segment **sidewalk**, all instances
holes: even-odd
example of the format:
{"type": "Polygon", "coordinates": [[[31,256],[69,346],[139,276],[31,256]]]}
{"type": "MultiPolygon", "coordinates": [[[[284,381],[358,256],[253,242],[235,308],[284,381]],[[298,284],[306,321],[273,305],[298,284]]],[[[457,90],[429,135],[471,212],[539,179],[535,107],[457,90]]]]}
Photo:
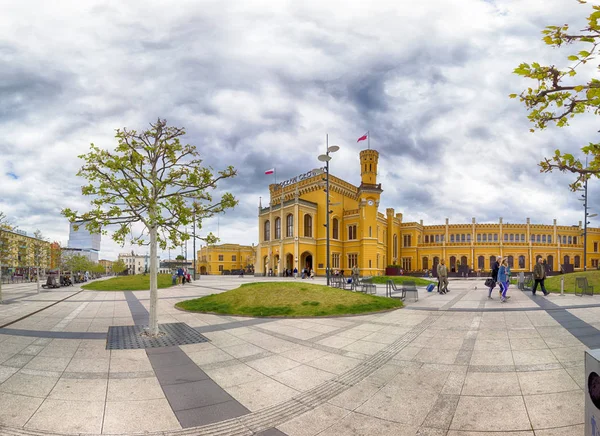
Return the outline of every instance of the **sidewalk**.
{"type": "Polygon", "coordinates": [[[600,340],[600,308],[593,297],[549,296],[552,307],[542,307],[527,294],[512,288],[508,304],[487,300],[487,291],[472,281],[452,280],[449,295],[420,293],[418,303],[407,302],[407,308],[381,314],[339,318],[285,319],[263,319],[183,313],[172,306],[178,301],[231,289],[259,278],[204,277],[190,285],[160,290],[159,317],[161,323],[187,323],[210,341],[153,350],[106,350],[106,332],[110,325],[135,325],[149,308],[149,291],[109,292],[80,291],[76,287],[37,294],[33,288],[3,289],[10,304],[0,306],[0,325],[64,299],[55,305],[0,330],[0,434],[54,433],[125,434],[144,432],[163,434],[363,435],[452,436],[583,436],[583,351],[594,338],[600,340]],[[562,309],[573,302],[586,308],[562,309]]]}

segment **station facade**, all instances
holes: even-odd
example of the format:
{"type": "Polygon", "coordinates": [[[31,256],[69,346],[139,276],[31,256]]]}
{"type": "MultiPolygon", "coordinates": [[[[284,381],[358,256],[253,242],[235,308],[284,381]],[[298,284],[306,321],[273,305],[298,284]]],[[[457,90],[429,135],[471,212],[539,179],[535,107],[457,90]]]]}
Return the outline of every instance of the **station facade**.
{"type": "MultiPolygon", "coordinates": [[[[330,210],[330,263],[332,270],[349,270],[356,265],[364,276],[383,275],[388,265],[394,265],[406,271],[434,270],[442,258],[451,271],[489,271],[497,256],[506,257],[514,271],[531,271],[535,262],[541,257],[549,270],[557,271],[563,266],[567,270],[583,270],[583,258],[584,242],[582,225],[568,226],[558,225],[555,219],[551,225],[531,223],[529,217],[523,224],[503,223],[502,217],[495,223],[477,223],[474,217],[471,223],[454,224],[426,225],[421,222],[404,222],[402,213],[396,213],[392,207],[380,213],[380,203],[383,190],[377,179],[379,152],[369,149],[360,152],[360,184],[357,186],[329,174],[330,206],[326,208],[325,178],[324,169],[312,171],[280,184],[270,184],[270,205],[258,209],[258,237],[255,270],[258,275],[269,274],[282,275],[284,270],[314,269],[317,275],[326,275],[326,212],[330,210]]],[[[587,269],[596,269],[600,260],[600,229],[587,227],[587,269]]]]}

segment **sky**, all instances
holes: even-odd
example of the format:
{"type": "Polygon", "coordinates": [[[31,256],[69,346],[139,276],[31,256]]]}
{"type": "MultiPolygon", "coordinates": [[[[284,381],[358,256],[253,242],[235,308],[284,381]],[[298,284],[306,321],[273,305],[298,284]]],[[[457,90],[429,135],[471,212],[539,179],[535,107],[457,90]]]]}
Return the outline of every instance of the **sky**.
{"type": "MultiPolygon", "coordinates": [[[[369,130],[371,147],[380,152],[378,180],[384,190],[379,210],[391,207],[404,214],[404,221],[422,221],[427,225],[470,221],[524,223],[528,216],[533,223],[571,225],[583,219],[582,204],[567,186],[573,175],[539,173],[538,163],[557,148],[580,155],[580,146],[599,139],[593,115],[582,115],[564,129],[553,127],[532,133],[523,103],[507,97],[535,84],[511,72],[522,61],[565,66],[567,56],[583,48],[552,48],[542,43],[540,31],[547,25],[571,24],[575,30],[582,28],[591,7],[572,0],[385,0],[296,1],[274,0],[192,1],[17,1],[0,2],[0,209],[23,231],[41,230],[47,238],[67,244],[69,224],[60,212],[65,206],[82,212],[89,209],[89,198],[80,195],[84,180],[76,176],[91,142],[108,150],[116,145],[114,134],[117,128],[143,129],[159,117],[186,130],[185,142],[197,146],[205,165],[218,170],[233,164],[239,175],[219,185],[218,192],[232,191],[240,205],[218,218],[205,219],[198,234],[215,233],[226,243],[257,244],[257,208],[261,196],[264,206],[273,177],[263,171],[276,166],[279,181],[321,166],[316,157],[325,151],[325,138],[341,147],[330,162],[332,174],[359,185],[359,153],[367,144],[355,141],[369,130]]],[[[132,251],[104,236],[100,258],[116,259],[118,252],[132,251]]],[[[597,179],[589,185],[591,211],[600,211],[597,179]]]]}

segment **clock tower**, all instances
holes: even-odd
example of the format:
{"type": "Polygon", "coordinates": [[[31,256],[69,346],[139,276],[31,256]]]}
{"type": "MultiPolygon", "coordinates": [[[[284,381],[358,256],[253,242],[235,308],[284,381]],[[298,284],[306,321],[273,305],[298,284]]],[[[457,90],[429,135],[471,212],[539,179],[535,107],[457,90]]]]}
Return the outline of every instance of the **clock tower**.
{"type": "Polygon", "coordinates": [[[382,192],[381,185],[377,183],[377,169],[379,153],[376,150],[369,149],[360,151],[361,179],[361,183],[359,187],[359,228],[360,226],[359,236],[362,241],[359,257],[359,266],[362,275],[374,275],[382,265],[377,263],[382,261],[377,254],[379,249],[377,249],[378,241],[382,234],[385,224],[378,225],[378,209],[380,198],[382,192]]]}

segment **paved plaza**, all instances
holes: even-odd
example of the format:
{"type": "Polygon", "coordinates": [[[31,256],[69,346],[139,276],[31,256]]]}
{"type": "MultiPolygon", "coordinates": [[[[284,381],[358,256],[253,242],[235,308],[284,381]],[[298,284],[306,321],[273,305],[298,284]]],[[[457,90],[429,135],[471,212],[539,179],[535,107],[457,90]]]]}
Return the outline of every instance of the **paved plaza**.
{"type": "MultiPolygon", "coordinates": [[[[106,350],[108,327],[147,324],[149,291],[121,292],[82,291],[77,286],[36,293],[35,284],[4,285],[5,305],[0,306],[0,435],[67,434],[266,435],[533,436],[583,436],[584,349],[600,347],[600,301],[599,297],[537,296],[511,288],[509,303],[501,304],[496,291],[489,301],[482,280],[451,280],[449,295],[419,291],[419,302],[408,302],[404,309],[373,315],[332,318],[290,319],[265,319],[185,313],[174,308],[175,302],[235,288],[259,278],[204,277],[192,284],[159,291],[159,323],[184,323],[206,338],[206,342],[149,349],[106,350]]],[[[386,286],[378,285],[378,293],[384,295],[386,286]]]]}

